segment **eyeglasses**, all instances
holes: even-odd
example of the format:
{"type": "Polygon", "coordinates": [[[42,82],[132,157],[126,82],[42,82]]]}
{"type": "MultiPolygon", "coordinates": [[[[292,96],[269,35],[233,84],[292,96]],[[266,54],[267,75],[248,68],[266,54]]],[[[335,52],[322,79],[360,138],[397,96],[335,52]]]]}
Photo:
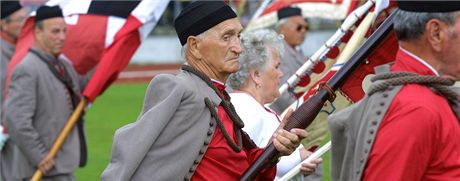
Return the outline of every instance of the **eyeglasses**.
{"type": "Polygon", "coordinates": [[[298,24],[296,28],[297,31],[300,32],[303,30],[301,29],[305,29],[305,31],[308,31],[309,30],[309,26],[307,25],[298,24]]]}

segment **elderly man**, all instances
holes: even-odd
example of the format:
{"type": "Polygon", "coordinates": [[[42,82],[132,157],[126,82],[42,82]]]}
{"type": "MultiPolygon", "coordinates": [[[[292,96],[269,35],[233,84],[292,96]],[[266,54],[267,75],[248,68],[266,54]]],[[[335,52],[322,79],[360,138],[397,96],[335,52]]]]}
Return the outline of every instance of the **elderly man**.
{"type": "MultiPolygon", "coordinates": [[[[143,109],[137,121],[118,130],[115,134],[111,161],[102,175],[100,180],[188,180],[192,179],[201,180],[237,180],[258,156],[263,150],[256,147],[242,130],[243,124],[230,102],[224,85],[229,75],[239,69],[239,55],[241,51],[240,34],[242,27],[231,8],[221,1],[197,1],[184,8],[175,20],[175,28],[180,41],[183,46],[187,65],[182,66],[182,71],[176,75],[158,75],[151,82],[146,95],[143,109]]],[[[294,129],[290,132],[281,129],[274,134],[273,145],[284,155],[292,153],[306,133],[304,130],[294,129]]],[[[259,174],[259,179],[273,179],[275,174],[274,162],[272,167],[259,174]]]]}
{"type": "Polygon", "coordinates": [[[8,89],[9,93],[5,103],[5,117],[11,140],[15,145],[13,161],[10,166],[15,179],[22,180],[29,180],[37,168],[44,173],[44,180],[75,180],[73,173],[79,165],[83,165],[86,160],[86,146],[84,139],[81,120],[73,130],[54,159],[47,156],[52,144],[70,116],[79,100],[80,85],[78,76],[69,62],[58,58],[63,48],[66,35],[66,26],[61,9],[57,6],[50,7],[42,6],[36,11],[34,32],[35,43],[23,60],[19,63],[13,71],[8,89]]]}
{"type": "MultiPolygon", "coordinates": [[[[454,113],[456,106],[451,108],[450,104],[458,106],[459,96],[449,86],[460,79],[460,1],[400,1],[394,20],[394,27],[400,46],[396,59],[389,72],[382,75],[377,75],[375,84],[369,91],[369,95],[356,105],[337,114],[330,119],[330,125],[332,140],[332,165],[331,169],[333,180],[460,180],[460,133],[460,126],[458,118],[460,112],[454,113]],[[383,88],[378,88],[382,85],[391,85],[383,88]]],[[[381,67],[378,72],[386,72],[381,67]]]]}
{"type": "MultiPolygon", "coordinates": [[[[279,10],[277,14],[279,21],[276,26],[276,31],[284,36],[284,51],[281,57],[282,61],[280,67],[284,75],[281,79],[281,83],[285,83],[289,77],[293,75],[307,60],[306,56],[302,52],[299,46],[303,43],[305,37],[308,30],[308,24],[303,17],[301,13],[301,9],[296,7],[286,7],[279,10]]],[[[284,92],[270,107],[279,114],[280,114],[296,100],[296,98],[288,92],[284,92]]]]}

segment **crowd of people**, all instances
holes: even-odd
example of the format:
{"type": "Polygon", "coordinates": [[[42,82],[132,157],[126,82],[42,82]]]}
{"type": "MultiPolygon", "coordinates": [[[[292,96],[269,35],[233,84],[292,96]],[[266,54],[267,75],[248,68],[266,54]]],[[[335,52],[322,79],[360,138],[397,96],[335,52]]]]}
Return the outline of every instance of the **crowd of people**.
{"type": "MultiPolygon", "coordinates": [[[[288,93],[280,94],[278,89],[307,59],[299,48],[310,27],[298,7],[282,7],[277,13],[278,22],[273,30],[262,29],[245,32],[235,12],[223,1],[196,1],[185,6],[174,20],[174,27],[181,45],[185,63],[178,74],[161,74],[154,77],[148,86],[141,112],[135,121],[118,129],[115,133],[110,161],[101,175],[101,180],[238,180],[265,150],[267,146],[272,144],[281,157],[270,161],[269,165],[257,175],[256,180],[276,180],[301,163],[301,172],[294,180],[322,180],[322,158],[303,163],[312,153],[309,148],[304,148],[300,141],[309,135],[304,129],[294,128],[290,130],[283,129],[284,123],[294,110],[289,110],[284,118],[279,116],[296,98],[288,93]]],[[[331,175],[333,180],[460,180],[460,114],[459,105],[460,97],[451,86],[460,78],[460,1],[400,1],[395,12],[394,30],[400,44],[394,63],[377,68],[377,75],[367,94],[360,102],[331,116],[329,123],[332,143],[331,158],[331,175]]],[[[87,157],[83,117],[78,121],[55,158],[48,156],[51,146],[78,103],[88,79],[76,73],[71,63],[60,56],[66,39],[66,25],[60,6],[41,6],[36,11],[33,30],[34,44],[23,59],[12,71],[9,84],[5,83],[9,64],[27,11],[16,1],[1,1],[1,45],[0,124],[7,130],[10,137],[2,148],[0,158],[0,181],[30,180],[37,169],[44,174],[42,180],[76,180],[74,173],[77,168],[85,165],[87,157]]]]}

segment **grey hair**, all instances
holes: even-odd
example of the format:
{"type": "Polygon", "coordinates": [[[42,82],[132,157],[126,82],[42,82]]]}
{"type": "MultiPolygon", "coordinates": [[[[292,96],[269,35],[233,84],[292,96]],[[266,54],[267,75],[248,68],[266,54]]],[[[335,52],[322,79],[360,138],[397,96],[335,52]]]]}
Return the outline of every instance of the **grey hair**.
{"type": "Polygon", "coordinates": [[[273,58],[270,50],[274,50],[277,54],[281,56],[284,50],[282,42],[284,38],[272,30],[265,29],[261,29],[252,31],[243,33],[241,37],[243,51],[239,58],[240,66],[240,70],[230,75],[227,82],[232,89],[239,89],[247,84],[247,81],[249,77],[251,70],[264,71],[270,61],[271,63],[273,58]]]}
{"type": "MultiPolygon", "coordinates": [[[[181,51],[181,56],[183,60],[187,61],[186,54],[186,53],[188,50],[188,43],[186,43],[182,46],[181,51]]],[[[196,36],[198,39],[203,40],[206,36],[206,35],[209,30],[207,30],[203,32],[196,36]]]]}
{"type": "Polygon", "coordinates": [[[288,22],[288,18],[284,18],[284,19],[279,20],[275,25],[274,27],[275,31],[279,33],[280,27],[284,25],[288,22]]]}
{"type": "Polygon", "coordinates": [[[34,28],[39,28],[37,29],[43,30],[44,26],[44,25],[43,21],[39,21],[34,24],[34,28]]]}
{"type": "Polygon", "coordinates": [[[459,11],[447,13],[441,13],[411,12],[400,10],[398,10],[395,15],[394,27],[398,40],[406,41],[418,39],[423,34],[425,30],[425,26],[428,21],[432,19],[438,19],[443,22],[447,23],[450,26],[454,25],[457,17],[460,15],[459,11]]]}

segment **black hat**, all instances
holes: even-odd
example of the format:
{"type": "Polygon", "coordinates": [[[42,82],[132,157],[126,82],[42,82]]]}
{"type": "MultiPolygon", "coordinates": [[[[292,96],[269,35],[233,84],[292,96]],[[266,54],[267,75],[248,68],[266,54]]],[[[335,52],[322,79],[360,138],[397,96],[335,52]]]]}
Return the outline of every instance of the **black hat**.
{"type": "Polygon", "coordinates": [[[280,20],[288,17],[295,16],[299,16],[303,15],[301,13],[301,9],[297,7],[285,7],[277,11],[278,20],[280,20]]]}
{"type": "Polygon", "coordinates": [[[399,9],[406,11],[415,12],[426,12],[430,13],[441,12],[448,12],[459,11],[460,9],[460,1],[455,0],[452,0],[448,1],[398,1],[398,5],[399,9]]]}
{"type": "Polygon", "coordinates": [[[9,16],[13,13],[21,9],[21,5],[20,5],[19,1],[1,1],[1,19],[3,19],[9,16]]]}
{"type": "Polygon", "coordinates": [[[35,18],[35,22],[38,22],[46,19],[58,17],[63,17],[62,11],[59,6],[42,6],[37,9],[35,18]]]}
{"type": "Polygon", "coordinates": [[[176,32],[181,43],[183,46],[187,41],[188,36],[196,36],[222,22],[228,19],[237,17],[234,11],[226,4],[222,1],[195,1],[189,5],[184,8],[181,12],[175,19],[174,24],[176,32]]]}

